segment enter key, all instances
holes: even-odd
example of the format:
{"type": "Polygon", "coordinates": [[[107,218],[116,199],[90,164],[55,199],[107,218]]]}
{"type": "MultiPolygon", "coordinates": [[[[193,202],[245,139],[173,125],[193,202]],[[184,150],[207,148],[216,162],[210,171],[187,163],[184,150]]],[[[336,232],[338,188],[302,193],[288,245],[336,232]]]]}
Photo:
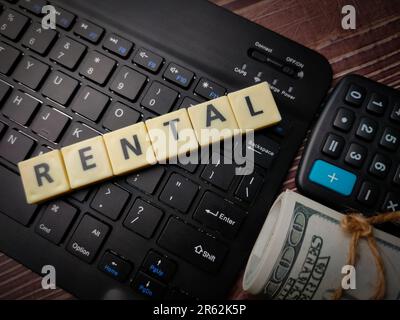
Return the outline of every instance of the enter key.
{"type": "Polygon", "coordinates": [[[221,232],[225,236],[232,239],[237,233],[242,223],[246,216],[246,213],[229,202],[210,192],[206,192],[199,205],[194,215],[194,219],[195,219],[204,224],[211,229],[221,232]]]}

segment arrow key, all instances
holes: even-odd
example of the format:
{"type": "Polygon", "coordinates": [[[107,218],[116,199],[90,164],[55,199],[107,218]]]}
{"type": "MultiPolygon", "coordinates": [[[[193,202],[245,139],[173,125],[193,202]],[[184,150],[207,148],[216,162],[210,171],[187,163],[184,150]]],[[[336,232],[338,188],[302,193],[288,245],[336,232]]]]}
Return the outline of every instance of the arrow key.
{"type": "Polygon", "coordinates": [[[123,282],[127,279],[129,275],[132,270],[132,266],[130,262],[118,256],[111,252],[106,252],[103,256],[98,267],[102,271],[106,274],[115,279],[121,282],[123,282]]]}
{"type": "Polygon", "coordinates": [[[144,262],[142,267],[145,272],[150,275],[164,282],[168,282],[172,277],[175,273],[176,269],[176,263],[170,259],[154,251],[150,251],[147,256],[144,262]]]}
{"type": "Polygon", "coordinates": [[[112,184],[104,184],[98,191],[91,204],[91,207],[111,219],[116,220],[119,216],[123,209],[129,197],[129,193],[126,191],[112,184]]]}
{"type": "Polygon", "coordinates": [[[165,293],[167,288],[165,285],[141,272],[140,271],[138,275],[133,282],[132,286],[135,291],[144,296],[155,299],[160,299],[165,293]]]}

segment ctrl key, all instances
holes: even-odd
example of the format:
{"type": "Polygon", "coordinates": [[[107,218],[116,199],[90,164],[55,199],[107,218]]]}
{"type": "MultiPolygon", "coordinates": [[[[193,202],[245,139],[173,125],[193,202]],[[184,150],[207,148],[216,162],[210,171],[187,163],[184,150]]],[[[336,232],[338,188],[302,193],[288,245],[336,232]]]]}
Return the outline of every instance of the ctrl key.
{"type": "Polygon", "coordinates": [[[67,247],[67,250],[82,260],[88,263],[92,262],[104,241],[108,233],[110,228],[105,224],[94,218],[86,214],[82,219],[79,225],[75,231],[67,247]]]}

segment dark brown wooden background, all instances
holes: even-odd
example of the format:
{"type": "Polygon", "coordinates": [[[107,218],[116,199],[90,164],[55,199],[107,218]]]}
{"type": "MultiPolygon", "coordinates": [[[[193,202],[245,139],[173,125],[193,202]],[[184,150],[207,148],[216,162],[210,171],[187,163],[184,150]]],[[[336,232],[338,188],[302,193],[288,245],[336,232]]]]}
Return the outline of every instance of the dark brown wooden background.
{"type": "MultiPolygon", "coordinates": [[[[395,88],[400,89],[400,0],[301,0],[212,0],[217,4],[302,44],[318,51],[329,59],[334,71],[334,82],[347,73],[358,73],[395,88]],[[356,30],[343,30],[341,26],[341,8],[347,4],[355,5],[356,11],[356,30]]],[[[47,291],[41,290],[41,278],[11,259],[0,253],[0,299],[69,299],[73,297],[60,289],[47,291]]],[[[301,149],[299,155],[295,160],[283,188],[295,188],[293,178],[296,171],[301,149]]]]}

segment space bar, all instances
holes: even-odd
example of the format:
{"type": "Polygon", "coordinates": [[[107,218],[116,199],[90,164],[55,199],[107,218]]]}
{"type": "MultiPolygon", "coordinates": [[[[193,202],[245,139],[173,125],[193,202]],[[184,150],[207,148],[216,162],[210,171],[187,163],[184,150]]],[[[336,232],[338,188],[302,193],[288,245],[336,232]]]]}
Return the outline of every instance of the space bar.
{"type": "Polygon", "coordinates": [[[168,223],[158,241],[160,246],[207,272],[213,273],[217,272],[223,262],[228,250],[223,244],[179,220],[175,218],[171,218],[168,223]]]}
{"type": "Polygon", "coordinates": [[[0,212],[6,215],[20,223],[26,226],[30,221],[36,210],[37,206],[35,205],[28,205],[25,198],[23,189],[20,177],[15,173],[5,168],[0,165],[0,212]]]}

